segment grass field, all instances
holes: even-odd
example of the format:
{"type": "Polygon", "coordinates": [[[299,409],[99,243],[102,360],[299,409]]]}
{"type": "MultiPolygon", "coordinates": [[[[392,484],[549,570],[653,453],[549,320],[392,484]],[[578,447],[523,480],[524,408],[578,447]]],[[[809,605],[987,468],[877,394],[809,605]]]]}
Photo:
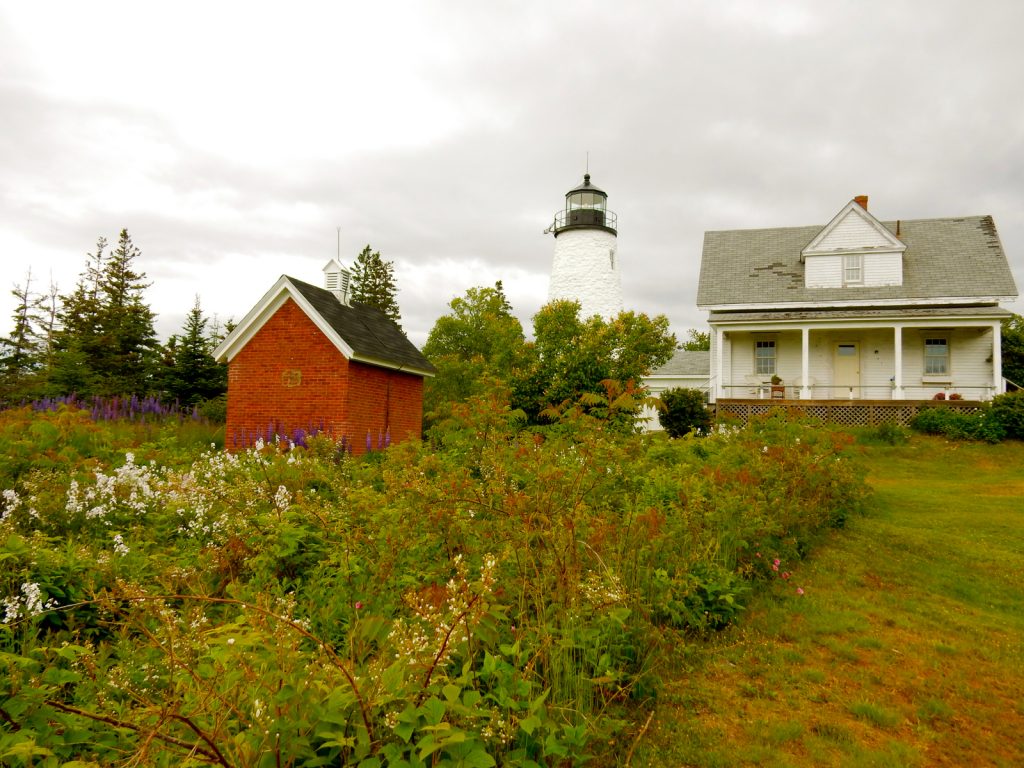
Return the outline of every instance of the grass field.
{"type": "Polygon", "coordinates": [[[632,765],[669,766],[944,766],[1024,766],[1024,444],[1014,441],[996,445],[957,443],[916,436],[905,446],[870,446],[863,449],[874,493],[867,512],[821,544],[787,581],[750,607],[741,626],[706,643],[688,645],[669,666],[672,678],[632,756],[632,765]]]}

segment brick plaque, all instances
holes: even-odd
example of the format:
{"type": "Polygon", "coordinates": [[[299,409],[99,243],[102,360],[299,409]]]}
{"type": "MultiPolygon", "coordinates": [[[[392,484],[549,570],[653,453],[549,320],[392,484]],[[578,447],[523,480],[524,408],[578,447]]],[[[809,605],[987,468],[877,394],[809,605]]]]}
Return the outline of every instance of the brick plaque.
{"type": "Polygon", "coordinates": [[[281,377],[282,385],[287,388],[294,388],[301,385],[302,375],[300,370],[292,369],[287,369],[282,372],[281,377]]]}

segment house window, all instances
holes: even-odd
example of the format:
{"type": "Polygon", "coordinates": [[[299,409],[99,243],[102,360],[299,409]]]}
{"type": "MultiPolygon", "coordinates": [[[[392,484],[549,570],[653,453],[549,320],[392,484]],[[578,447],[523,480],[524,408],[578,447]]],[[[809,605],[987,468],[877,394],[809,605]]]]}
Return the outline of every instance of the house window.
{"type": "Polygon", "coordinates": [[[859,254],[855,255],[847,255],[843,257],[843,275],[844,285],[862,285],[864,281],[863,276],[863,256],[859,254]]]}
{"type": "Polygon", "coordinates": [[[755,342],[755,372],[759,375],[772,375],[776,373],[776,342],[773,340],[760,340],[755,342]]]}
{"type": "Polygon", "coordinates": [[[924,371],[925,375],[940,375],[947,374],[949,369],[948,363],[949,359],[949,351],[947,338],[925,338],[924,371]]]}

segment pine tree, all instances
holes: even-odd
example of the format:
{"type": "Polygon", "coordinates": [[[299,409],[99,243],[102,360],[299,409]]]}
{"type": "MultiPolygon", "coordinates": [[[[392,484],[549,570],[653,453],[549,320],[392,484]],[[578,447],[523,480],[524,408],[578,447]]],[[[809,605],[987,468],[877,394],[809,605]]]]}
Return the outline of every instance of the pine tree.
{"type": "Polygon", "coordinates": [[[37,349],[32,321],[35,302],[31,293],[32,274],[29,268],[24,284],[16,284],[10,293],[17,302],[12,318],[14,325],[11,335],[0,340],[4,350],[0,354],[0,365],[5,376],[21,376],[34,368],[38,361],[37,349]]]}
{"type": "Polygon", "coordinates": [[[106,394],[145,393],[151,391],[159,346],[153,324],[155,315],[143,301],[143,291],[152,284],[144,282],[146,274],[134,271],[133,263],[142,254],[133,244],[127,230],[123,229],[119,236],[118,246],[109,257],[101,276],[102,312],[100,321],[104,339],[107,343],[105,373],[108,385],[106,394]]]}
{"type": "Polygon", "coordinates": [[[145,394],[153,390],[158,345],[153,325],[154,315],[142,298],[149,284],[145,282],[145,274],[134,271],[133,262],[142,254],[133,244],[127,230],[121,230],[117,249],[107,254],[106,239],[99,237],[96,252],[88,255],[86,267],[73,293],[63,297],[58,318],[62,327],[54,336],[56,352],[52,368],[51,389],[58,393],[98,394],[102,395],[145,394]]]}
{"type": "Polygon", "coordinates": [[[17,303],[12,318],[14,326],[11,335],[0,339],[0,402],[11,402],[26,394],[27,380],[38,370],[41,361],[37,336],[33,326],[36,301],[31,292],[32,275],[30,268],[24,284],[16,284],[11,292],[17,303]]]}
{"type": "Polygon", "coordinates": [[[367,245],[356,258],[353,267],[351,281],[351,294],[354,301],[378,308],[398,324],[400,324],[400,313],[396,298],[397,291],[394,276],[393,262],[383,260],[379,252],[372,251],[371,246],[367,245]]]}
{"type": "Polygon", "coordinates": [[[165,364],[169,364],[165,376],[165,389],[168,395],[183,405],[193,405],[221,394],[226,390],[227,380],[226,366],[217,363],[212,354],[217,342],[214,335],[206,331],[208,320],[203,315],[198,295],[193,307],[187,316],[181,336],[172,336],[165,348],[165,364]]]}

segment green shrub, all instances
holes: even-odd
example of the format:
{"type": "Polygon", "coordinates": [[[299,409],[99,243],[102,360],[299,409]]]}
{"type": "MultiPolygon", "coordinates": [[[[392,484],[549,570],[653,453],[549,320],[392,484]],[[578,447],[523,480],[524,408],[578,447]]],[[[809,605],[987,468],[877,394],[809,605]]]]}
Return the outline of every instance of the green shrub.
{"type": "Polygon", "coordinates": [[[686,642],[685,633],[718,630],[741,617],[745,598],[769,579],[784,579],[824,528],[840,525],[864,498],[863,474],[846,450],[849,441],[820,427],[769,417],[737,430],[717,430],[700,441],[653,439],[623,433],[581,408],[566,409],[552,428],[531,428],[498,397],[461,404],[432,432],[432,444],[404,442],[366,459],[352,459],[323,436],[302,450],[275,443],[233,454],[193,450],[175,426],[153,427],[136,450],[139,434],[110,422],[98,428],[72,415],[20,412],[0,421],[0,439],[18,460],[0,467],[5,482],[0,498],[0,697],[19,728],[0,723],[0,754],[13,755],[44,747],[60,760],[178,764],[194,758],[213,764],[395,764],[534,765],[610,763],[625,724],[613,713],[653,695],[663,643],[686,642]],[[70,442],[78,446],[68,462],[60,456],[70,442]]]}
{"type": "Polygon", "coordinates": [[[1017,390],[996,396],[993,400],[991,410],[992,419],[1004,430],[1006,437],[1020,440],[1024,440],[1024,390],[1017,390]]]}
{"type": "Polygon", "coordinates": [[[658,414],[659,422],[668,435],[674,438],[681,437],[693,431],[706,432],[710,424],[710,417],[706,404],[705,394],[698,389],[674,388],[661,393],[660,397],[665,409],[658,414]]]}
{"type": "Polygon", "coordinates": [[[197,407],[199,414],[205,419],[214,424],[223,424],[226,422],[227,410],[227,394],[225,393],[216,397],[205,400],[199,403],[197,407]]]}
{"type": "Polygon", "coordinates": [[[908,430],[896,422],[887,421],[879,424],[871,428],[867,428],[861,433],[861,440],[866,443],[871,444],[881,444],[895,446],[906,443],[909,439],[909,435],[908,430]]]}
{"type": "Polygon", "coordinates": [[[920,432],[961,440],[976,440],[997,443],[1005,437],[1005,429],[991,409],[986,407],[973,411],[967,411],[962,409],[938,406],[923,408],[911,422],[911,427],[920,432]]]}

